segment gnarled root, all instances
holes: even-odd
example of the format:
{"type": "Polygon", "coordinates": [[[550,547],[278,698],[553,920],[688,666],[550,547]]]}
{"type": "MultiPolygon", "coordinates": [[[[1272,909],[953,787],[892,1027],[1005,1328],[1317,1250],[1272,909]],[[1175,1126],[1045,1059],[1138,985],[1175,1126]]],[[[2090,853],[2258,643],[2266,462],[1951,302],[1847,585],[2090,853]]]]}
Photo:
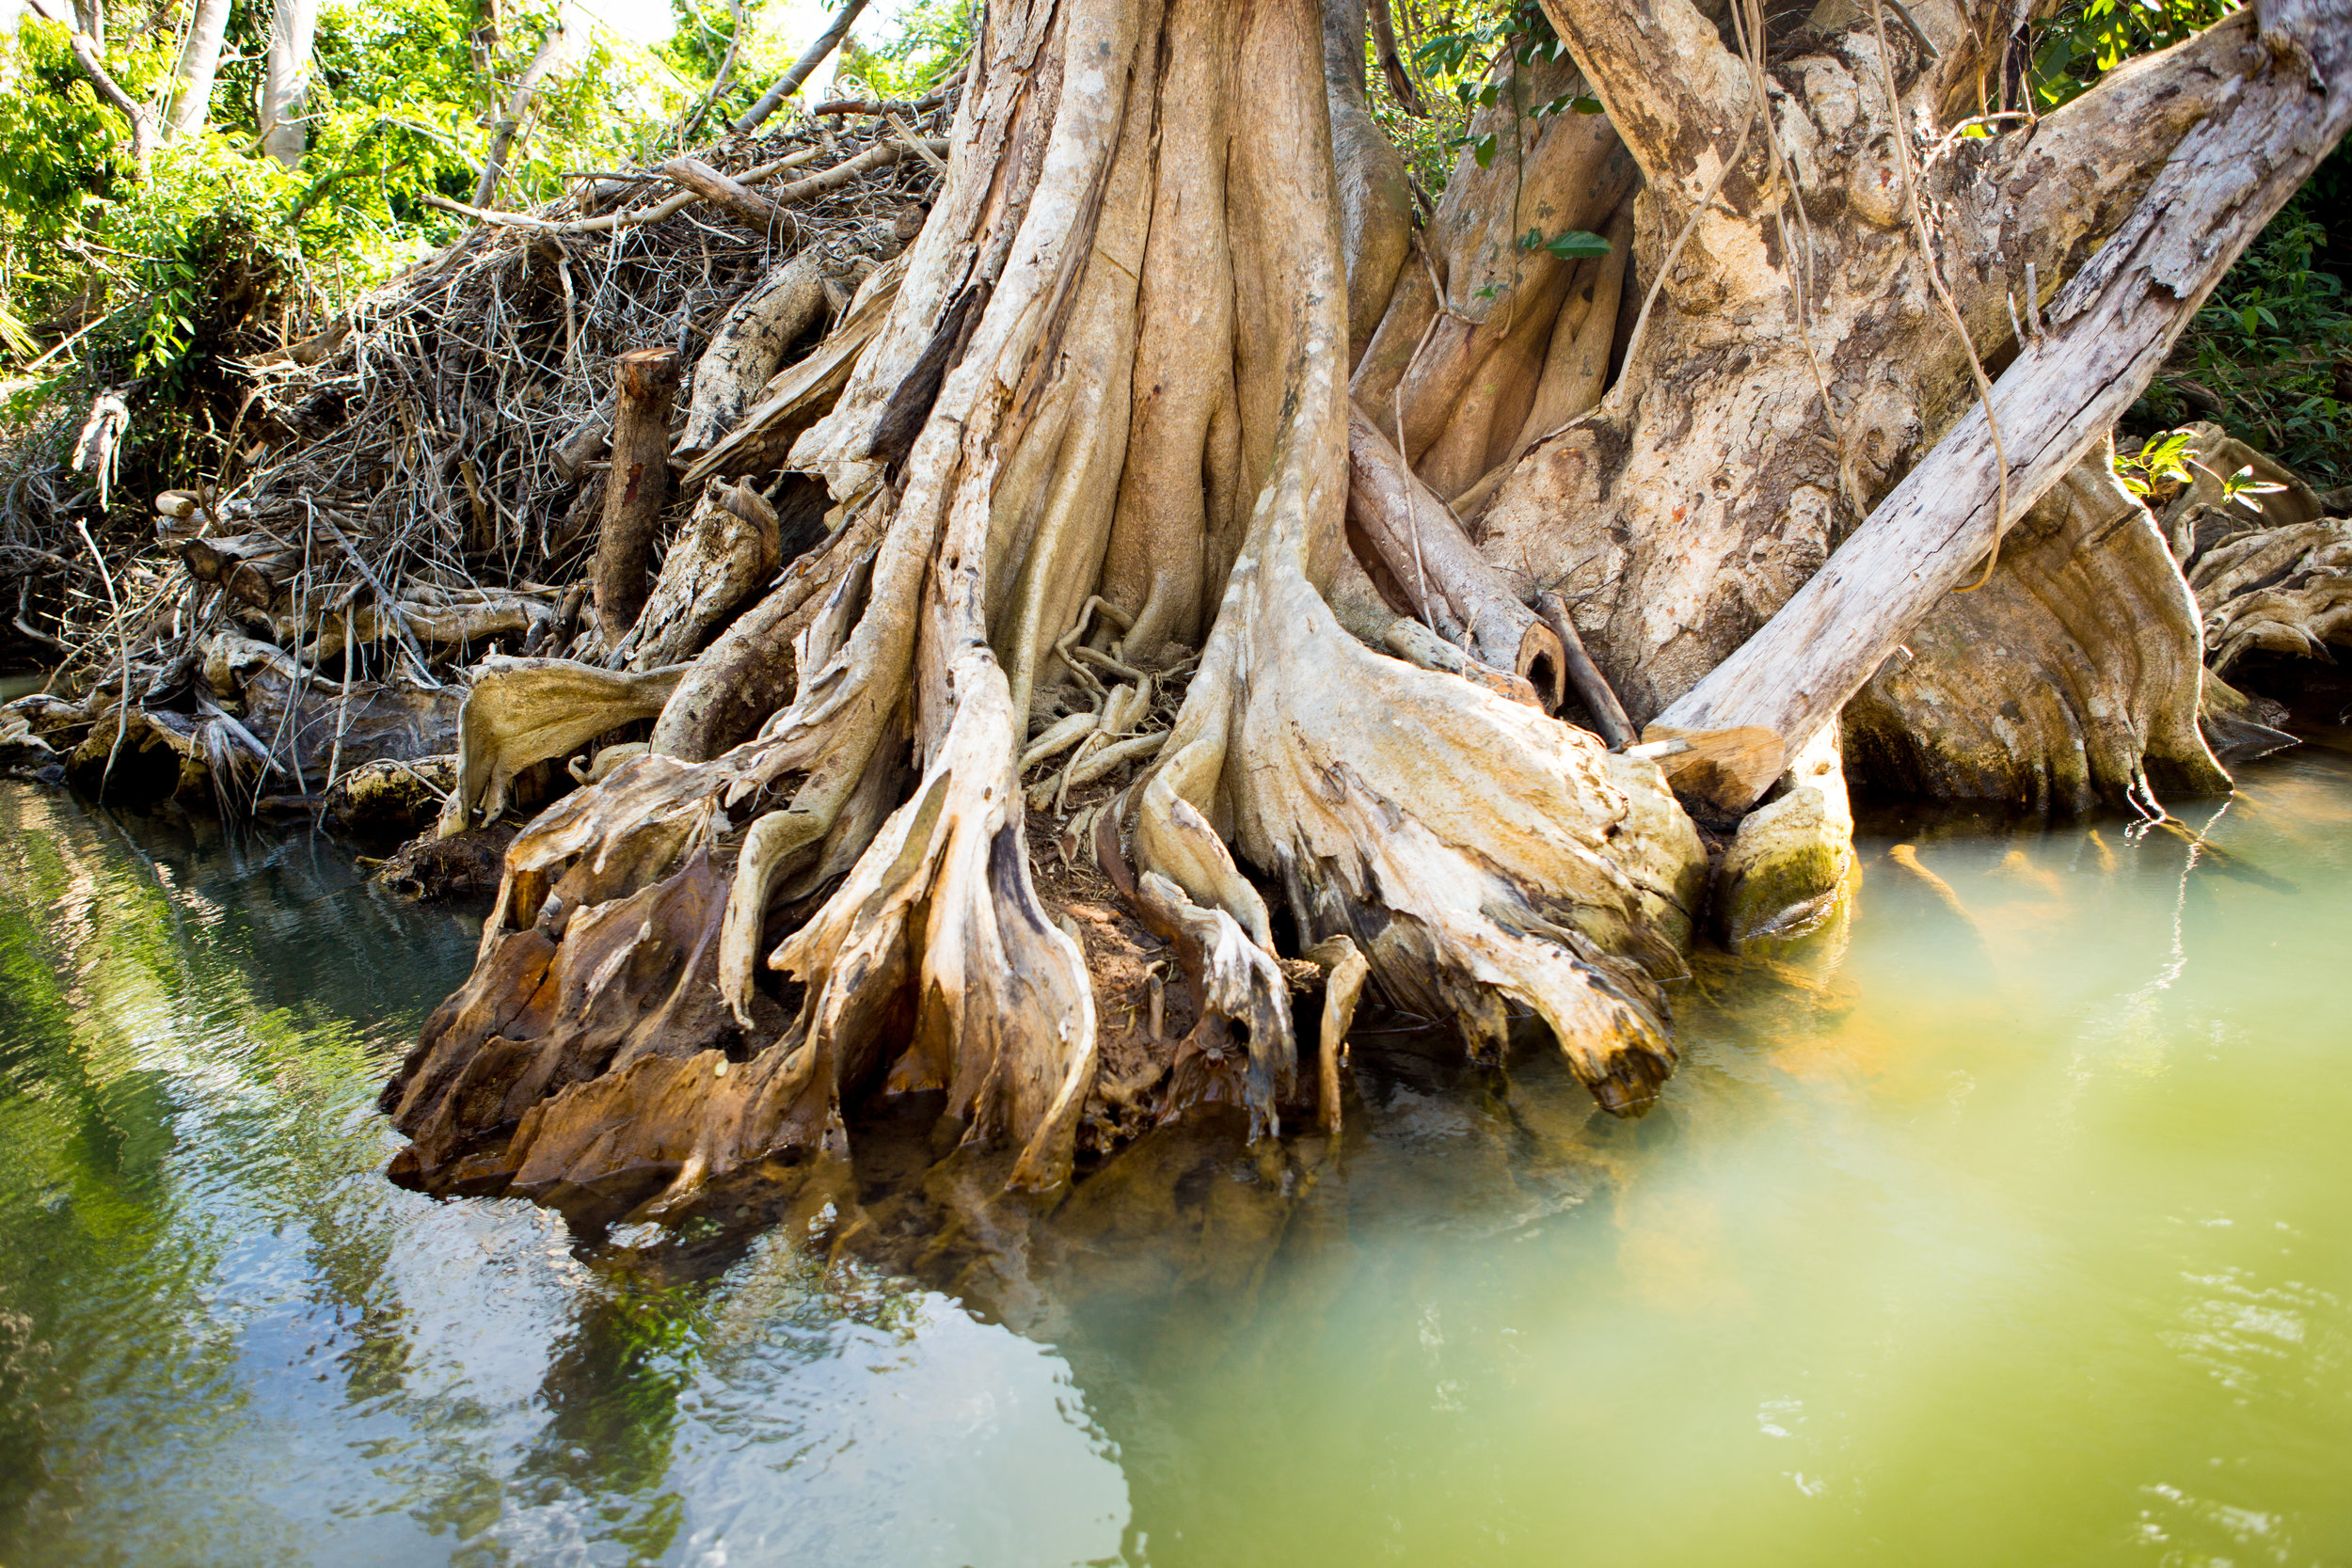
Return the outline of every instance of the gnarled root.
{"type": "MultiPolygon", "coordinates": [[[[1145,794],[1136,831],[1138,859],[1200,901],[1263,931],[1259,901],[1236,874],[1211,813],[1228,819],[1235,844],[1257,865],[1278,867],[1303,942],[1349,935],[1391,1003],[1425,1016],[1456,1020],[1474,1055],[1500,1057],[1517,1002],[1549,1024],[1577,1075],[1610,1110],[1632,1114],[1646,1107],[1674,1064],[1658,980],[1681,972],[1680,958],[1648,906],[1694,907],[1705,860],[1691,824],[1671,807],[1654,766],[1608,757],[1597,740],[1468,683],[1380,657],[1347,634],[1309,578],[1309,563],[1341,548],[1341,494],[1317,479],[1340,471],[1349,436],[1335,309],[1305,321],[1291,408],[1269,483],[1158,775],[1145,794]],[[1634,809],[1628,787],[1655,796],[1646,813],[1634,809]]],[[[1343,297],[1316,252],[1284,256],[1296,295],[1334,302],[1343,297]]]]}
{"type": "MultiPolygon", "coordinates": [[[[1087,1123],[1117,1138],[1192,1101],[1238,1100],[1264,1132],[1298,1096],[1292,987],[1311,966],[1276,955],[1275,920],[1227,844],[1285,889],[1301,942],[1333,942],[1316,1099],[1335,1124],[1340,1039],[1367,979],[1398,1006],[1460,1020],[1475,1051],[1499,1053],[1518,1008],[1540,1016],[1605,1105],[1638,1110],[1672,1065],[1658,980],[1678,969],[1704,858],[1656,769],[1470,681],[1387,657],[1341,627],[1322,585],[1361,610],[1372,585],[1344,570],[1349,405],[1343,269],[1334,214],[1317,15],[1298,3],[1238,11],[1211,0],[1016,2],[991,8],[949,181],[832,410],[793,445],[794,468],[822,475],[845,517],[835,538],[707,650],[661,716],[650,750],[539,817],[512,845],[475,978],[393,1090],[422,1185],[480,1178],[588,1212],[680,1215],[737,1181],[838,1159],[850,1108],[875,1095],[937,1099],[932,1149],[959,1155],[940,1180],[1050,1194],[1068,1181],[1102,1047],[1086,946],[1120,947],[1118,1114],[1087,1123]],[[1109,873],[1138,924],[1041,898],[1025,849],[1021,765],[1057,768],[1041,801],[1109,873]],[[1129,788],[1138,877],[1128,878],[1110,772],[1149,759],[1158,771],[1129,788]],[[1188,298],[1190,336],[1141,329],[1138,301],[1188,298]],[[1208,633],[1171,729],[1158,716],[1208,633]],[[659,1050],[633,1030],[666,1007],[675,1021],[659,1050]],[[1076,689],[1092,695],[1092,721],[1056,726],[1076,689]],[[1146,957],[1145,925],[1170,945],[1178,978],[1146,957]],[[723,695],[746,672],[763,683],[748,704],[723,695]],[[525,1082],[521,1055],[564,1064],[525,1082]]],[[[775,396],[697,468],[731,472],[806,411],[775,396]]],[[[1504,665],[1549,631],[1498,592],[1504,665]]]]}
{"type": "Polygon", "coordinates": [[[476,809],[494,816],[504,808],[514,773],[534,762],[565,754],[596,736],[628,722],[657,717],[677,685],[684,667],[615,673],[567,659],[486,659],[465,700],[458,730],[458,786],[443,811],[443,832],[455,832],[469,825],[476,809]]]}
{"type": "Polygon", "coordinates": [[[2229,673],[2247,653],[2258,650],[2295,658],[2328,657],[2328,646],[2352,647],[2352,520],[2328,519],[2273,528],[2235,536],[2201,558],[2192,573],[2215,672],[2229,673]]]}
{"type": "Polygon", "coordinates": [[[826,307],[821,268],[825,259],[821,248],[811,247],[771,270],[729,313],[696,363],[688,418],[672,453],[674,461],[689,465],[733,431],[779,369],[789,347],[819,322],[826,307]]]}
{"type": "Polygon", "coordinates": [[[1204,1103],[1233,1103],[1248,1109],[1256,1133],[1279,1132],[1278,1106],[1294,1095],[1296,1051],[1286,978],[1272,957],[1254,942],[1229,912],[1194,904],[1174,882],[1154,870],[1139,878],[1137,902],[1148,927],[1174,947],[1200,1015],[1177,1047],[1165,1115],[1177,1114],[1204,1103]]]}

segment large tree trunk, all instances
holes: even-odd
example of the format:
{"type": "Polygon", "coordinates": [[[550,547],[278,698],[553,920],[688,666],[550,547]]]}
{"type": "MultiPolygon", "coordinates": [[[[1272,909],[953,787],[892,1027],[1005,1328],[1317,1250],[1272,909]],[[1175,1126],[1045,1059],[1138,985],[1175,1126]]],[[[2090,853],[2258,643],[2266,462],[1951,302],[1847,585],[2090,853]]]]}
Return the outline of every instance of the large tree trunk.
{"type": "MultiPolygon", "coordinates": [[[[2153,119],[2189,102],[2203,111],[2120,230],[2049,304],[2049,330],[2022,346],[1988,402],[1970,409],[1828,564],[1765,627],[1666,712],[1666,721],[1692,727],[1757,724],[1803,737],[1829,721],[1946,590],[1961,585],[2015,515],[2075,467],[2143,389],[2225,270],[2352,123],[2352,5],[2344,0],[2275,0],[2257,20],[2242,12],[2114,84],[2100,108],[2153,119]],[[2008,469],[2006,495],[1992,480],[2008,469]]],[[[1972,190],[1985,229],[2030,253],[2057,202],[2037,178],[2010,203],[1972,190]]],[[[2048,135],[2088,135],[2079,123],[2048,135]]]]}
{"type": "MultiPolygon", "coordinates": [[[[1658,0],[1653,26],[1606,0],[1553,0],[1553,16],[1648,179],[1638,208],[1637,273],[1654,281],[1677,233],[1691,227],[1635,356],[1598,418],[1537,447],[1504,483],[1485,521],[1488,549],[1568,586],[1586,639],[1639,720],[1652,718],[1717,667],[1805,583],[1885,490],[1973,401],[1967,352],[1934,296],[1907,202],[1898,136],[1939,155],[1918,176],[1936,215],[1937,260],[1980,356],[1995,360],[2013,347],[2008,299],[2025,301],[2029,263],[2045,302],[2132,210],[2170,150],[2206,114],[2235,103],[2255,28],[2243,14],[2166,55],[2136,62],[2039,123],[1973,143],[1935,139],[2010,29],[1991,8],[1937,1],[1911,8],[1937,55],[1889,18],[1885,64],[1867,10],[1822,32],[1801,32],[1772,72],[1772,127],[1802,198],[1771,171],[1761,133],[1727,166],[1755,100],[1739,60],[1687,0],[1658,0]]],[[[2046,485],[2074,461],[2077,446],[2041,480],[2046,485]]],[[[2222,264],[2244,241],[2214,247],[2222,264]]]]}
{"type": "MultiPolygon", "coordinates": [[[[1067,1180],[1079,1137],[1222,1101],[1264,1132],[1337,1116],[1336,1073],[1303,1070],[1289,989],[1331,974],[1325,1038],[1342,1037],[1362,967],[1388,1006],[1452,1023],[1473,1056],[1498,1058],[1517,1027],[1548,1034],[1606,1108],[1646,1107],[1674,1063],[1662,992],[1700,916],[1707,857],[1659,768],[1553,717],[1565,650],[1542,615],[1569,612],[1638,719],[1653,718],[1782,608],[1965,399],[1968,354],[1939,316],[1890,140],[1948,121],[2013,19],[1925,0],[1885,60],[1868,17],[1821,23],[1772,66],[1772,135],[1751,125],[1756,74],[1686,0],[1564,0],[1553,12],[1576,62],[1513,54],[1473,133],[1498,138],[1487,168],[1466,157],[1427,230],[1400,245],[1389,157],[1361,139],[1361,13],[1296,0],[1008,0],[986,13],[941,196],[899,275],[723,437],[697,426],[685,483],[771,471],[783,443],[836,503],[834,529],[681,677],[645,753],[555,805],[516,837],[472,980],[437,1013],[385,1101],[412,1144],[397,1168],[428,1188],[519,1191],[595,1215],[681,1213],[744,1181],[798,1180],[846,1153],[852,1112],[874,1094],[933,1096],[936,1145],[998,1186],[1050,1192],[1067,1180]],[[1609,256],[1572,261],[1528,244],[1573,229],[1613,235],[1609,256]],[[1610,116],[1521,113],[1590,87],[1610,116]],[[1151,1069],[1096,1082],[1110,1041],[1151,1069]],[[1139,1023],[1152,952],[1172,976],[1139,1023]]],[[[2237,94],[2241,21],[1924,177],[1939,200],[2000,197],[2001,255],[1938,254],[1981,353],[1994,352],[2007,277],[2032,259],[2051,288],[2122,219],[2186,128],[2237,94]]],[[[1819,838],[1845,821],[1828,741],[1799,756],[1777,831],[1819,838]]],[[[1749,904],[1803,906],[1752,843],[1734,851],[1749,904]]],[[[1821,883],[1846,867],[1833,843],[1806,851],[1821,883]]]]}
{"type": "MultiPolygon", "coordinates": [[[[851,510],[824,569],[853,595],[797,635],[798,692],[755,739],[703,764],[648,755],[556,807],[516,839],[474,980],[437,1015],[390,1096],[416,1180],[500,1184],[605,1211],[700,1202],[714,1182],[840,1148],[843,1102],[872,1089],[945,1091],[942,1143],[1001,1148],[1014,1186],[1060,1184],[1094,1076],[1098,1015],[1085,952],[1032,881],[1017,765],[1031,716],[1085,704],[1093,669],[1130,669],[1184,690],[1149,785],[1125,792],[1139,915],[1184,960],[1179,1083],[1191,1098],[1237,1100],[1269,1131],[1314,1094],[1300,1069],[1268,906],[1227,846],[1269,875],[1301,944],[1350,937],[1396,1004],[1459,1020],[1474,1052],[1500,1053],[1515,1006],[1543,1021],[1605,1104],[1645,1105],[1672,1064],[1658,981],[1678,971],[1701,856],[1659,772],[1481,685],[1389,658],[1341,628],[1324,592],[1363,578],[1346,551],[1346,281],[1315,9],[1295,0],[1243,14],[1209,0],[993,9],[944,192],[883,325],[834,409],[794,450],[851,510]],[[1085,659],[1060,651],[1098,593],[1085,659]]],[[[1093,835],[1127,877],[1115,817],[1093,835]]]]}

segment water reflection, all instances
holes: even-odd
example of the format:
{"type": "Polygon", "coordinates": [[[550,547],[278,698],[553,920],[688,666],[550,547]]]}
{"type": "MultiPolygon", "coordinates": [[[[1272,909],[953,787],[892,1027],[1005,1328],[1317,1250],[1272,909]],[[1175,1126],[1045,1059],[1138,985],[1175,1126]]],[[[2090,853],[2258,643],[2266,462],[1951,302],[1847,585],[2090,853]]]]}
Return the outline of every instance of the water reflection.
{"type": "Polygon", "coordinates": [[[865,1242],[829,1261],[784,1231],[620,1232],[591,1247],[520,1203],[436,1202],[387,1186],[373,1089],[471,958],[474,927],[373,894],[329,847],[118,821],[30,788],[0,786],[0,1561],[22,1562],[1308,1563],[2335,1562],[2351,1559],[2352,1246],[2339,1217],[2352,1168],[2352,1066],[2338,978],[2352,926],[2352,756],[2322,746],[2267,763],[2203,835],[1896,814],[1864,836],[1851,916],[1800,945],[1701,964],[1678,1004],[1686,1062],[1662,1110],[1636,1125],[1603,1118],[1547,1052],[1472,1069],[1402,1033],[1363,1037],[1348,1135],[1253,1151],[1216,1122],[1164,1130],[1041,1227],[933,1208],[876,1146],[842,1196],[865,1242]]]}
{"type": "Polygon", "coordinates": [[[552,1217],[519,1204],[435,1203],[382,1181],[391,1145],[373,1096],[427,1011],[469,966],[478,927],[379,895],[332,847],[124,821],[26,786],[0,785],[0,1562],[777,1562],[818,1549],[836,1561],[1080,1560],[1117,1553],[1124,1482],[1057,1357],[909,1282],[820,1270],[806,1251],[773,1238],[705,1255],[578,1247],[552,1217]],[[1033,1522],[1020,1500],[1041,1484],[1057,1498],[1054,1518],[1033,1522]]]}

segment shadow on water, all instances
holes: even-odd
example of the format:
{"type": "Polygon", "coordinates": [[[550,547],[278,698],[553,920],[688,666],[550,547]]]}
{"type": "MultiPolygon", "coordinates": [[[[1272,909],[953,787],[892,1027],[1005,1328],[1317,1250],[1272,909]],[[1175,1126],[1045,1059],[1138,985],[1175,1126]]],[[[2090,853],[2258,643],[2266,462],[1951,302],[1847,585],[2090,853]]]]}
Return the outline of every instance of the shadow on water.
{"type": "Polygon", "coordinates": [[[858,1126],[856,1163],[768,1206],[585,1240],[522,1203],[431,1200],[387,1185],[375,1087],[471,959],[479,925],[372,890],[333,845],[116,817],[27,787],[0,784],[0,1562],[1315,1562],[2328,1561],[2352,1554],[2338,1470],[2352,1435],[2352,1243],[2336,1221],[2351,1169],[2352,1049],[2334,976],[2352,928],[2352,756],[2332,733],[2251,773],[2240,797],[2183,809],[2187,833],[1893,811],[1866,818],[1847,911],[1804,942],[1699,962],[1676,1002],[1684,1065],[1660,1111],[1635,1124],[1601,1117],[1548,1048],[1474,1068],[1406,1022],[1366,1018],[1344,1135],[1255,1147],[1214,1116],[1154,1132],[1046,1215],[977,1201],[990,1169],[929,1160],[919,1105],[858,1126]]]}

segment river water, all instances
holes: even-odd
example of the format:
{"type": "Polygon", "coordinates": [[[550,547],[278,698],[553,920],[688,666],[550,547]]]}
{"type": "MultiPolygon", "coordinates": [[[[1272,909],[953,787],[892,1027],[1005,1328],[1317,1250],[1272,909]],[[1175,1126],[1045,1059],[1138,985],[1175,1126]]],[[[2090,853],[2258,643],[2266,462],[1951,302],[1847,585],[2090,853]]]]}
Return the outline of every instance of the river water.
{"type": "Polygon", "coordinates": [[[590,1247],[523,1203],[427,1200],[380,1179],[392,1142],[372,1101],[424,1014],[467,969],[477,927],[369,889],[332,846],[126,820],[28,785],[0,784],[0,1553],[5,1563],[1371,1564],[2338,1564],[2352,1561],[2352,747],[2342,734],[2251,768],[2201,846],[2111,821],[2047,829],[1890,818],[1868,825],[1851,925],[1776,957],[1708,965],[1677,1001],[1685,1066],[1646,1121],[1609,1123],[1545,1054],[1478,1071],[1373,1037],[1356,1047],[1365,1101],[1343,1147],[1307,1168],[1199,1135],[1151,1156],[1178,1174],[1161,1214],[1097,1229],[1088,1284],[1041,1282],[1021,1333],[957,1297],[771,1239],[705,1254],[625,1234],[590,1247]]]}

